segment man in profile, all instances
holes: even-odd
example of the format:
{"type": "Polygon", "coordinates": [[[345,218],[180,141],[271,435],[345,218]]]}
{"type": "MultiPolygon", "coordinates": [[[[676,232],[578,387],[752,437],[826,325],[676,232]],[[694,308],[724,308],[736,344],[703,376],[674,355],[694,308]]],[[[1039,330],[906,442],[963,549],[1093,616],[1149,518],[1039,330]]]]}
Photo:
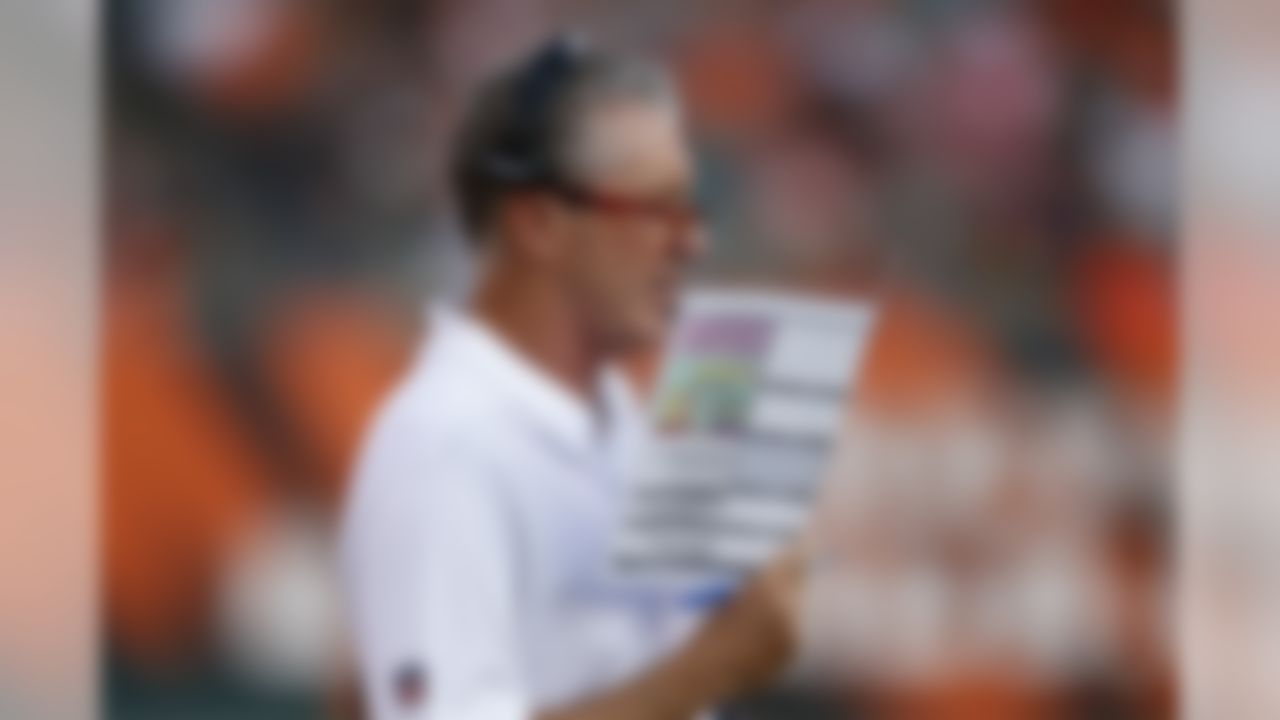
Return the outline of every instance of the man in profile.
{"type": "Polygon", "coordinates": [[[344,573],[365,705],[372,720],[672,720],[688,718],[770,681],[785,664],[795,644],[789,611],[801,577],[796,558],[779,559],[709,614],[672,595],[622,582],[608,558],[624,472],[643,425],[638,405],[612,362],[661,338],[672,317],[684,268],[698,252],[703,235],[692,204],[693,168],[672,83],[658,67],[560,40],[485,86],[464,121],[454,167],[455,192],[480,262],[477,284],[462,308],[435,312],[430,342],[381,412],[368,435],[348,503],[342,538],[344,573]]]}

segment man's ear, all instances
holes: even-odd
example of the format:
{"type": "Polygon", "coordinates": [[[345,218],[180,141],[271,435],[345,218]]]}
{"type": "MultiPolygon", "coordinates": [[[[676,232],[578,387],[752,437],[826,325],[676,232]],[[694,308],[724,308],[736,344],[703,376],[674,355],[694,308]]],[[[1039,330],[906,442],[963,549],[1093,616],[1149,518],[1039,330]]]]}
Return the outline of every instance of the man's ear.
{"type": "Polygon", "coordinates": [[[498,221],[504,236],[508,238],[514,251],[536,262],[552,261],[563,253],[566,242],[565,224],[568,220],[560,206],[543,193],[526,192],[512,194],[500,205],[498,221]]]}

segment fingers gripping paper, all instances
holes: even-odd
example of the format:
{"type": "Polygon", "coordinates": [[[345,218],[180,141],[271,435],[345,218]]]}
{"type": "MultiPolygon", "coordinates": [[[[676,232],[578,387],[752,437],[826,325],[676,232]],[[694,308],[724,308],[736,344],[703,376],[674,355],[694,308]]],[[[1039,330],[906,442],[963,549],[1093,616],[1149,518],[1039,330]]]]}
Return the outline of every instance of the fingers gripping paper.
{"type": "Polygon", "coordinates": [[[691,589],[722,586],[764,562],[807,523],[813,496],[839,435],[851,387],[869,335],[873,316],[867,304],[769,292],[700,291],[687,295],[665,359],[651,409],[655,441],[630,482],[614,558],[625,575],[669,581],[691,589]]]}

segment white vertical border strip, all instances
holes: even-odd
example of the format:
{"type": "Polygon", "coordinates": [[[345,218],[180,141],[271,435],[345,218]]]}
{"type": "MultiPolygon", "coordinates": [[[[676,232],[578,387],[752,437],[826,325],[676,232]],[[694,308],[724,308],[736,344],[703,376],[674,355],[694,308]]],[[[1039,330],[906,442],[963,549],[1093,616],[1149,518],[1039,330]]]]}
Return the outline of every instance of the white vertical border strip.
{"type": "Polygon", "coordinates": [[[88,719],[97,713],[97,459],[96,446],[98,167],[98,3],[93,0],[8,0],[0,3],[0,717],[88,719]]]}
{"type": "Polygon", "coordinates": [[[1178,459],[1179,509],[1176,594],[1182,717],[1198,720],[1280,718],[1280,101],[1280,5],[1271,0],[1186,0],[1181,7],[1182,85],[1183,89],[1181,294],[1182,366],[1178,459]]]}

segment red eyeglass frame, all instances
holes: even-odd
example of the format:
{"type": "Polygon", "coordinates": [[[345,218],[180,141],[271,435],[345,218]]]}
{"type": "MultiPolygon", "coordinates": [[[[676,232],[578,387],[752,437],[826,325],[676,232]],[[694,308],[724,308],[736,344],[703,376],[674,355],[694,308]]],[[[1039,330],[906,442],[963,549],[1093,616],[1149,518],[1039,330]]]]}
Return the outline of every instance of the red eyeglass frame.
{"type": "Polygon", "coordinates": [[[632,197],[589,189],[565,183],[553,183],[549,188],[564,200],[574,205],[611,215],[650,218],[678,231],[684,232],[698,230],[704,223],[704,216],[701,208],[695,203],[676,203],[659,200],[632,197]]]}

